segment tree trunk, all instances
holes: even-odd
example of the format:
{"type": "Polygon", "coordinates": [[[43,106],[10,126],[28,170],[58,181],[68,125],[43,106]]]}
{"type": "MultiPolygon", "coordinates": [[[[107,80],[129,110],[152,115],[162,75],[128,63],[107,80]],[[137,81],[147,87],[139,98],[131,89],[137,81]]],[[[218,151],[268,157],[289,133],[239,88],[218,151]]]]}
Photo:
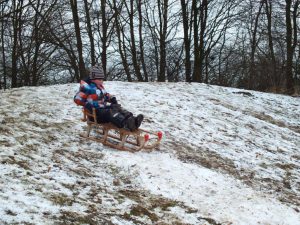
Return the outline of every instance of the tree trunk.
{"type": "Polygon", "coordinates": [[[185,78],[186,82],[191,82],[191,58],[190,60],[191,54],[190,55],[191,46],[191,42],[189,34],[189,21],[187,8],[188,2],[185,2],[185,0],[181,0],[182,14],[183,21],[184,39],[185,57],[185,78]]]}
{"type": "Polygon", "coordinates": [[[205,34],[207,22],[208,4],[208,0],[202,0],[202,3],[200,7],[200,34],[199,52],[199,63],[200,67],[199,74],[199,81],[202,82],[203,80],[203,66],[205,58],[205,49],[204,45],[205,39],[205,34]]]}
{"type": "Polygon", "coordinates": [[[277,72],[276,58],[275,57],[273,40],[272,31],[272,0],[265,0],[265,9],[267,17],[267,22],[268,38],[268,42],[270,54],[271,62],[271,76],[273,81],[273,85],[278,89],[280,85],[280,80],[279,76],[277,72]]]}
{"type": "Polygon", "coordinates": [[[219,50],[218,57],[218,85],[225,85],[224,82],[225,79],[224,78],[226,75],[226,68],[223,73],[221,68],[222,66],[222,54],[226,41],[226,35],[224,35],[223,38],[222,43],[219,50]]]}
{"type": "Polygon", "coordinates": [[[130,72],[129,65],[128,65],[125,51],[123,51],[125,43],[123,41],[121,36],[123,35],[124,37],[124,33],[122,33],[122,29],[119,20],[119,10],[116,5],[116,1],[114,0],[113,3],[114,3],[115,17],[115,24],[116,32],[118,39],[118,43],[119,53],[121,57],[123,67],[126,75],[129,82],[132,82],[132,78],[130,72]]]}
{"type": "MultiPolygon", "coordinates": [[[[38,19],[39,17],[37,12],[36,12],[34,20],[34,26],[33,37],[35,45],[34,55],[33,59],[32,68],[32,81],[31,85],[36,86],[38,82],[38,70],[37,65],[39,53],[39,49],[41,44],[39,38],[39,34],[38,19]]],[[[37,7],[38,9],[40,5],[40,1],[38,0],[38,4],[37,7]]]]}
{"type": "Polygon", "coordinates": [[[143,1],[139,0],[137,2],[138,13],[139,21],[139,28],[138,26],[139,32],[139,37],[140,53],[141,61],[144,74],[144,79],[147,83],[149,81],[148,74],[144,57],[144,44],[142,31],[143,25],[142,7],[142,2],[143,1]]]}
{"type": "Polygon", "coordinates": [[[208,5],[208,1],[206,0],[202,0],[201,4],[199,9],[198,9],[196,0],[193,0],[192,7],[192,11],[194,15],[194,46],[194,66],[193,81],[196,82],[202,82],[203,78],[203,67],[205,56],[205,49],[204,44],[205,38],[204,34],[205,34],[207,19],[208,5]],[[200,33],[198,33],[199,31],[199,21],[200,23],[200,33]],[[198,19],[198,12],[200,13],[198,19]]]}
{"type": "Polygon", "coordinates": [[[83,57],[83,48],[81,36],[80,27],[79,21],[77,4],[77,0],[70,0],[70,4],[71,6],[73,19],[76,36],[77,46],[78,55],[79,59],[79,67],[80,79],[83,79],[86,75],[85,65],[83,57]]]}
{"type": "MultiPolygon", "coordinates": [[[[3,84],[0,78],[0,89],[6,89],[7,85],[7,73],[6,58],[5,51],[4,34],[4,22],[5,21],[1,22],[1,41],[2,55],[2,59],[3,75],[3,84]]],[[[2,15],[4,11],[4,5],[2,5],[1,14],[2,15]]]]}
{"type": "Polygon", "coordinates": [[[251,46],[250,61],[249,76],[248,85],[248,89],[253,89],[254,85],[253,79],[254,79],[256,73],[255,66],[255,54],[257,46],[257,33],[259,18],[261,13],[262,5],[263,7],[263,2],[261,2],[259,8],[259,9],[256,15],[254,23],[254,26],[252,34],[251,46]]]}
{"type": "Polygon", "coordinates": [[[159,0],[157,1],[159,10],[160,27],[159,31],[160,35],[159,40],[160,48],[159,53],[160,51],[159,73],[158,80],[160,82],[165,82],[166,80],[166,42],[168,23],[168,10],[169,4],[168,0],[163,0],[163,3],[161,3],[161,0],[159,0]]]}
{"type": "Polygon", "coordinates": [[[18,75],[17,63],[18,59],[18,38],[20,26],[20,20],[22,12],[21,9],[19,12],[19,10],[22,6],[23,1],[18,1],[18,4],[16,4],[16,0],[14,0],[13,3],[13,11],[14,9],[13,18],[13,30],[12,57],[12,66],[11,87],[13,88],[18,87],[17,75],[18,75]]]}
{"type": "Polygon", "coordinates": [[[286,0],[286,43],[287,47],[286,54],[287,58],[286,67],[286,93],[289,94],[293,94],[294,92],[294,88],[293,69],[293,50],[292,41],[293,31],[291,19],[291,6],[292,0],[286,0]]]}
{"type": "MultiPolygon", "coordinates": [[[[143,78],[140,71],[140,67],[137,58],[137,54],[135,41],[134,26],[134,13],[133,0],[130,0],[130,9],[127,7],[128,12],[129,16],[130,27],[131,47],[132,61],[135,73],[137,77],[138,81],[143,81],[143,78]]],[[[126,5],[126,2],[125,3],[126,5]]]]}
{"type": "Polygon", "coordinates": [[[106,79],[107,73],[107,46],[108,36],[107,31],[108,33],[108,27],[106,15],[106,0],[101,0],[101,11],[102,29],[102,47],[101,60],[104,73],[106,79]]]}
{"type": "Polygon", "coordinates": [[[206,54],[205,59],[205,63],[204,61],[205,67],[205,76],[204,83],[208,84],[209,82],[209,75],[208,71],[209,63],[209,54],[206,54]]]}
{"type": "Polygon", "coordinates": [[[198,22],[198,13],[197,0],[193,0],[192,3],[193,24],[194,32],[193,34],[194,38],[194,64],[193,77],[192,81],[195,82],[200,82],[200,74],[201,66],[199,63],[199,38],[198,33],[199,29],[198,22]]]}
{"type": "Polygon", "coordinates": [[[90,17],[89,7],[88,2],[87,0],[84,0],[84,3],[86,18],[87,32],[89,37],[91,52],[91,64],[94,66],[96,64],[95,47],[92,28],[90,17]]]}

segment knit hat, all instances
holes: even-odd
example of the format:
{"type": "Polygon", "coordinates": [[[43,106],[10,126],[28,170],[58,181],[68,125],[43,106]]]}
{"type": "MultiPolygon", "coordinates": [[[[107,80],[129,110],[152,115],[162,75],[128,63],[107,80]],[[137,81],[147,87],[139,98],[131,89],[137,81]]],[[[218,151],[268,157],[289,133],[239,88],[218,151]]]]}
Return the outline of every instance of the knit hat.
{"type": "Polygon", "coordinates": [[[89,74],[89,78],[92,79],[104,79],[104,73],[102,67],[100,65],[96,65],[92,67],[89,74]]]}

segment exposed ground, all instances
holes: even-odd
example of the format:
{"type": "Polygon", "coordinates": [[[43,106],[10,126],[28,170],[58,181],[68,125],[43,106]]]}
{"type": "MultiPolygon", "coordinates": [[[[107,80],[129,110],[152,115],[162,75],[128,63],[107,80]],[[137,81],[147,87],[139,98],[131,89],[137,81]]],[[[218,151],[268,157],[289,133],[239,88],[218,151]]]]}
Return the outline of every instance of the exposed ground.
{"type": "Polygon", "coordinates": [[[7,224],[300,224],[300,99],[279,95],[265,94],[199,84],[188,84],[184,83],[172,84],[107,82],[107,89],[116,95],[121,104],[135,113],[142,113],[146,116],[143,128],[165,132],[161,149],[149,153],[145,152],[133,153],[116,151],[96,143],[80,139],[78,134],[85,131],[85,124],[80,121],[81,111],[71,100],[79,85],[73,84],[33,88],[20,88],[0,92],[0,203],[0,224],[7,224]]]}

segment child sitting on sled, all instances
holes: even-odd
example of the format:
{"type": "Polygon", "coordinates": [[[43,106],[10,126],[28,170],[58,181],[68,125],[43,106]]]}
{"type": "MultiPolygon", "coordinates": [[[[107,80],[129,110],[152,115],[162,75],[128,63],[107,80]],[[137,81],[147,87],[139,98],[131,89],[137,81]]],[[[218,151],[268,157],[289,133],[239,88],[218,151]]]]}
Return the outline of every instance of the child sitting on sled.
{"type": "Polygon", "coordinates": [[[98,123],[106,123],[110,122],[119,128],[125,128],[133,131],[140,127],[143,120],[143,115],[139,114],[138,116],[134,117],[132,113],[122,108],[118,103],[115,97],[109,94],[105,89],[103,85],[104,78],[104,74],[103,70],[101,66],[97,65],[92,67],[89,74],[89,78],[85,80],[81,80],[80,85],[80,89],[77,93],[74,98],[75,103],[82,106],[86,109],[91,113],[93,108],[97,109],[96,110],[97,120],[98,123]]]}

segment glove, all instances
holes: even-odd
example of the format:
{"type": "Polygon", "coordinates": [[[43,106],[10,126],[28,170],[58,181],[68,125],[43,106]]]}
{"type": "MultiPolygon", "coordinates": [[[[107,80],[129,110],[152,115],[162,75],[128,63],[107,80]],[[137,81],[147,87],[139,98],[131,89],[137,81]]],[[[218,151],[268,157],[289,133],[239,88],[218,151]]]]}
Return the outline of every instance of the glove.
{"type": "Polygon", "coordinates": [[[114,104],[118,104],[117,99],[116,101],[116,97],[112,97],[110,100],[111,103],[114,104]]]}

